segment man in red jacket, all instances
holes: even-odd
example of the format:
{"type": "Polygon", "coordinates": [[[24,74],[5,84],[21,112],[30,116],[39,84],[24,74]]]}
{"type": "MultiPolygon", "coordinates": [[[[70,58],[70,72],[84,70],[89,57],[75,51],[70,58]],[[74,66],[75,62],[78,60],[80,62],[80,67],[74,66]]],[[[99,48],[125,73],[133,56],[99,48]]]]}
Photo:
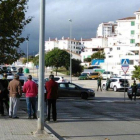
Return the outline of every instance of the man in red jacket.
{"type": "Polygon", "coordinates": [[[27,105],[28,119],[31,119],[32,111],[33,109],[33,119],[37,119],[36,112],[36,97],[38,93],[38,89],[36,84],[33,80],[32,82],[32,76],[30,75],[28,75],[28,81],[24,84],[23,88],[23,92],[26,93],[26,101],[27,105]]]}
{"type": "Polygon", "coordinates": [[[56,102],[58,89],[58,85],[57,82],[54,81],[54,75],[50,75],[49,78],[50,79],[47,83],[46,81],[45,87],[47,92],[47,98],[46,96],[47,100],[47,107],[48,111],[47,114],[48,112],[47,117],[47,121],[50,121],[50,116],[51,106],[52,108],[52,115],[53,121],[57,121],[57,117],[56,106],[56,102]]]}

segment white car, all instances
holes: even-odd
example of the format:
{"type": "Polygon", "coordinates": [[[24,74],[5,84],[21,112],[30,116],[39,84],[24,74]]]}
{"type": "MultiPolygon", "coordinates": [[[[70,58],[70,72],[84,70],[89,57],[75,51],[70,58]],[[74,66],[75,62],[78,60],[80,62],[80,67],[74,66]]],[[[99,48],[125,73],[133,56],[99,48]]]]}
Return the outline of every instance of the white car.
{"type": "MultiPolygon", "coordinates": [[[[63,78],[65,77],[58,76],[54,76],[54,80],[58,83],[65,82],[69,82],[63,78]]],[[[48,81],[49,79],[50,78],[45,78],[45,81],[48,81]]]]}
{"type": "Polygon", "coordinates": [[[111,78],[111,77],[113,74],[113,72],[109,71],[104,71],[102,75],[103,80],[104,79],[111,78]]]}
{"type": "Polygon", "coordinates": [[[122,78],[130,80],[132,79],[132,76],[129,74],[125,74],[121,75],[121,79],[122,78]]]}
{"type": "MultiPolygon", "coordinates": [[[[124,88],[126,91],[128,89],[130,85],[128,80],[126,79],[121,78],[117,77],[119,78],[110,78],[110,83],[109,88],[114,90],[115,92],[119,90],[123,90],[124,92],[124,88]]],[[[102,83],[102,89],[106,89],[106,81],[102,83]]]]}

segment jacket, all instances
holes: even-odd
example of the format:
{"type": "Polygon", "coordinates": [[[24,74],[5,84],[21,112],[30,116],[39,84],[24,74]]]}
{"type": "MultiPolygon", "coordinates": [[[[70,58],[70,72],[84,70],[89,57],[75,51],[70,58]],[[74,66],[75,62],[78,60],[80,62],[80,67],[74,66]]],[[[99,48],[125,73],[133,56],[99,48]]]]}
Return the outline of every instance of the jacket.
{"type": "Polygon", "coordinates": [[[58,83],[51,79],[50,81],[46,82],[45,87],[47,91],[47,97],[45,98],[50,99],[57,99],[58,85],[58,83]]]}
{"type": "Polygon", "coordinates": [[[27,94],[24,96],[29,97],[36,97],[38,93],[38,89],[36,83],[34,81],[30,80],[29,80],[24,84],[23,88],[23,92],[27,94]]]}
{"type": "Polygon", "coordinates": [[[8,86],[8,88],[10,92],[10,97],[17,97],[17,98],[22,95],[22,89],[21,84],[19,80],[14,79],[11,81],[10,82],[8,86]]]}

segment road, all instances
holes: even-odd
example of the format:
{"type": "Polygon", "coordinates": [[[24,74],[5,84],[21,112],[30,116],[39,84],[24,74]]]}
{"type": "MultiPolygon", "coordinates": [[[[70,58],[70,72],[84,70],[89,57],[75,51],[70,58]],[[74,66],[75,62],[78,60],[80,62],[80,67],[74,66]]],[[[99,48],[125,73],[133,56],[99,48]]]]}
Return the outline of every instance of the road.
{"type": "MultiPolygon", "coordinates": [[[[140,101],[139,97],[136,101],[130,101],[128,98],[126,93],[122,92],[115,92],[111,90],[107,91],[96,91],[97,85],[97,81],[95,80],[76,80],[79,78],[73,78],[73,82],[84,87],[94,89],[96,94],[94,99],[83,100],[79,98],[62,98],[58,99],[57,104],[57,110],[58,122],[56,123],[52,123],[54,122],[47,123],[47,128],[51,131],[58,137],[63,140],[63,139],[70,140],[103,140],[107,138],[107,139],[114,140],[139,140],[140,138],[140,101]],[[124,94],[125,96],[125,102],[124,99],[124,94]]],[[[64,78],[69,79],[69,76],[64,78]]]]}

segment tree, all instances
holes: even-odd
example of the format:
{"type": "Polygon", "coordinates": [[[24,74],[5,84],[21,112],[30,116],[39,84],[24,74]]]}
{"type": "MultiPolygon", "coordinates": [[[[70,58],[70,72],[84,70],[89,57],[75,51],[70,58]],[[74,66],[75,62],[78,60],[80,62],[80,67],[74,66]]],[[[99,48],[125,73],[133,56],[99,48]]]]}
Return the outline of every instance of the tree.
{"type": "Polygon", "coordinates": [[[85,57],[84,62],[91,62],[91,58],[86,58],[85,57]]]}
{"type": "Polygon", "coordinates": [[[81,64],[81,61],[77,59],[76,61],[76,59],[72,59],[72,74],[75,75],[79,75],[83,70],[83,66],[79,65],[81,64]]]}
{"type": "Polygon", "coordinates": [[[132,78],[136,78],[139,79],[140,82],[140,66],[134,66],[135,70],[133,71],[132,72],[132,78]]]}
{"type": "Polygon", "coordinates": [[[67,52],[63,50],[61,50],[57,48],[54,49],[46,54],[45,55],[45,66],[50,66],[55,67],[56,74],[57,76],[58,67],[64,66],[67,70],[69,68],[70,60],[70,54],[67,52]]]}
{"type": "Polygon", "coordinates": [[[0,63],[2,63],[11,64],[25,54],[21,51],[19,47],[21,43],[22,43],[27,39],[23,37],[22,36],[22,32],[26,25],[30,23],[32,19],[32,17],[25,19],[25,14],[27,11],[27,1],[29,0],[0,0],[0,63]]]}
{"type": "Polygon", "coordinates": [[[94,52],[91,56],[91,59],[105,59],[105,55],[104,51],[99,51],[95,53],[94,52]]]}

